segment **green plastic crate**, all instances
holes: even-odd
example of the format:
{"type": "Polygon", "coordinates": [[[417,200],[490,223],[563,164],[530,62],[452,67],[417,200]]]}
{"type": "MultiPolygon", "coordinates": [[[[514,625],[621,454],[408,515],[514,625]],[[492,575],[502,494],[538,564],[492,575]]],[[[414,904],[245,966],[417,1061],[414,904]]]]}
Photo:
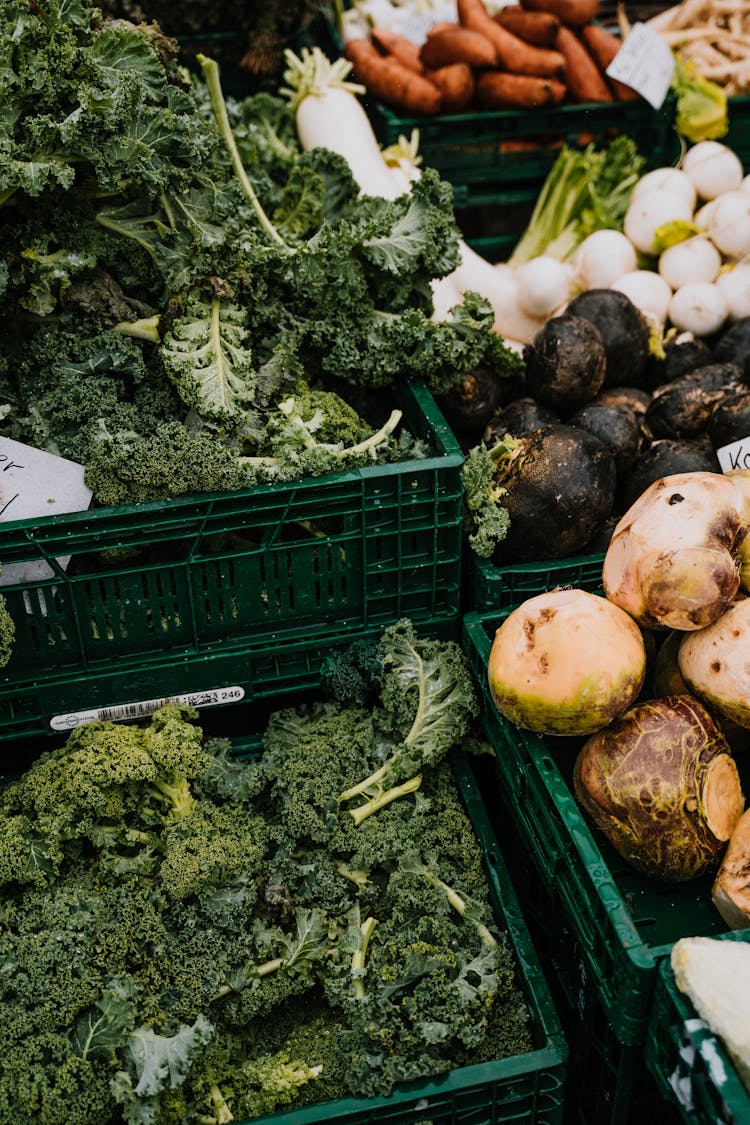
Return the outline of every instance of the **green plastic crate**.
{"type": "Polygon", "coordinates": [[[528,598],[560,586],[570,586],[594,592],[602,591],[602,569],[604,554],[583,555],[554,560],[499,566],[486,559],[479,558],[467,547],[466,577],[472,609],[479,613],[503,608],[519,603],[528,598]]]}
{"type": "Polygon", "coordinates": [[[240,491],[0,524],[0,559],[7,578],[14,564],[48,563],[47,576],[1,587],[17,629],[11,661],[0,675],[0,740],[47,731],[53,717],[174,694],[177,689],[200,693],[229,688],[251,697],[256,689],[286,688],[300,672],[301,661],[312,675],[331,646],[404,617],[457,636],[460,629],[462,454],[426,386],[406,383],[397,393],[406,428],[429,444],[432,454],[426,458],[240,491]],[[55,560],[70,558],[67,570],[55,560]]]}
{"type": "MultiPolygon", "coordinates": [[[[660,963],[645,1050],[646,1062],[660,1089],[672,1099],[686,1125],[742,1125],[750,1121],[750,1097],[722,1043],[699,1017],[689,997],[677,987],[668,957],[660,963]]],[[[722,940],[750,941],[750,929],[719,935],[722,940]]]]}
{"type": "Polygon", "coordinates": [[[375,100],[365,97],[363,101],[379,141],[384,146],[396,143],[401,135],[409,136],[413,129],[419,129],[421,155],[425,165],[437,169],[454,187],[455,207],[462,207],[480,201],[474,194],[475,185],[535,183],[537,193],[564,144],[578,149],[592,142],[600,147],[620,133],[630,136],[651,167],[659,166],[669,146],[673,130],[674,105],[670,97],[658,111],[641,101],[560,106],[542,110],[508,110],[481,111],[432,117],[402,117],[375,100]]]}
{"type": "MultiPolygon", "coordinates": [[[[501,717],[490,697],[486,673],[492,637],[509,610],[488,614],[466,613],[464,620],[464,645],[483,698],[483,727],[495,753],[495,772],[485,800],[505,803],[519,841],[556,905],[559,921],[549,940],[559,944],[564,957],[567,931],[581,950],[575,987],[594,991],[600,998],[609,1028],[622,1046],[643,1046],[658,964],[678,938],[690,935],[714,936],[727,928],[710,900],[711,875],[680,885],[663,884],[639,875],[622,859],[587,818],[572,793],[572,770],[581,739],[541,738],[513,726],[501,717]]],[[[741,774],[748,764],[736,759],[741,774]]]]}
{"type": "Polygon", "coordinates": [[[398,1086],[389,1097],[369,1099],[348,1098],[254,1120],[253,1125],[273,1122],[279,1125],[312,1125],[319,1122],[335,1122],[339,1125],[500,1125],[507,1122],[522,1122],[528,1125],[554,1125],[562,1121],[567,1048],[560,1024],[520,907],[470,765],[464,754],[453,755],[454,774],[464,803],[484,853],[491,905],[498,924],[506,929],[519,967],[522,985],[529,1010],[533,1049],[528,1053],[456,1069],[438,1077],[398,1086]]]}
{"type": "MultiPolygon", "coordinates": [[[[346,1125],[502,1125],[513,1121],[530,1125],[561,1125],[563,1119],[567,1048],[561,1025],[518,901],[467,757],[458,751],[451,758],[456,784],[483,851],[490,903],[498,926],[506,931],[515,957],[520,983],[528,1009],[532,1048],[528,1052],[453,1070],[430,1079],[400,1084],[389,1097],[371,1098],[349,1097],[241,1122],[236,1125],[313,1125],[322,1121],[346,1125]]],[[[266,697],[260,707],[237,707],[228,725],[214,722],[215,712],[201,720],[207,736],[227,736],[239,729],[258,729],[262,712],[266,712],[275,704],[266,697]]],[[[258,752],[259,740],[254,734],[232,739],[234,751],[244,757],[258,752]]],[[[300,701],[301,695],[312,684],[303,680],[296,685],[286,684],[285,696],[274,703],[279,707],[300,701]]],[[[25,769],[39,750],[33,747],[25,756],[22,743],[16,766],[25,769]]],[[[0,787],[11,778],[0,776],[0,787]]],[[[314,685],[319,688],[319,674],[314,685]]]]}
{"type": "MultiPolygon", "coordinates": [[[[462,113],[431,116],[403,116],[365,94],[362,100],[381,146],[388,146],[417,129],[420,137],[420,151],[425,166],[433,167],[453,185],[455,207],[463,207],[480,201],[489,184],[496,185],[496,190],[525,183],[530,189],[533,183],[537,193],[563,145],[579,148],[591,142],[599,146],[621,133],[631,137],[652,168],[660,165],[673,140],[674,100],[670,94],[658,111],[641,99],[627,102],[574,104],[525,110],[513,108],[492,111],[475,109],[462,113]]],[[[331,58],[343,54],[344,45],[334,17],[330,15],[321,44],[331,58]]]]}
{"type": "Polygon", "coordinates": [[[623,1044],[613,1031],[594,976],[588,971],[583,951],[567,917],[565,904],[539,872],[513,819],[514,805],[497,786],[497,773],[491,758],[475,760],[474,767],[480,787],[485,793],[503,855],[505,857],[561,1021],[569,1049],[565,1106],[568,1125],[639,1125],[658,1120],[661,1125],[680,1125],[679,1114],[644,1067],[643,1048],[639,1045],[623,1044]]]}

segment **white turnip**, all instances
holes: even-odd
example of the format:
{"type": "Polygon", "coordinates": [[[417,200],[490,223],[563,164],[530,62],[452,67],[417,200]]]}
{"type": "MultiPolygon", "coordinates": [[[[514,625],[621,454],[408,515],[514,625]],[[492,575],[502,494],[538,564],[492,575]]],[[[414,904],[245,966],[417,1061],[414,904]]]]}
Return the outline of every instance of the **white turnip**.
{"type": "Polygon", "coordinates": [[[676,196],[684,199],[690,207],[691,211],[695,209],[697,198],[697,193],[691,178],[683,171],[674,167],[661,167],[652,170],[641,177],[636,184],[631,194],[631,202],[635,199],[641,198],[655,189],[664,190],[676,196]]]}
{"type": "Polygon", "coordinates": [[[645,627],[671,628],[689,631],[706,628],[730,606],[739,588],[738,552],[748,530],[742,495],[732,481],[718,472],[691,472],[664,477],[650,484],[618,522],[604,559],[602,579],[606,596],[645,627]]]}
{"type": "Polygon", "coordinates": [[[717,141],[708,140],[697,143],[687,150],[682,162],[682,171],[687,174],[694,186],[699,197],[704,200],[712,200],[726,191],[735,190],[740,187],[744,174],[742,164],[739,158],[729,146],[717,141]]]}
{"type": "Polygon", "coordinates": [[[740,262],[733,267],[720,274],[716,279],[716,284],[728,307],[730,319],[736,320],[746,317],[750,317],[750,264],[740,262]]]}
{"type": "Polygon", "coordinates": [[[515,273],[518,303],[524,312],[533,317],[544,318],[552,315],[565,304],[570,295],[572,268],[552,257],[541,255],[517,267],[515,273]]]}
{"type": "Polygon", "coordinates": [[[608,288],[619,278],[637,267],[637,257],[635,247],[623,233],[615,230],[605,229],[592,232],[579,246],[573,260],[576,283],[581,290],[608,288]]]}
{"type": "Polygon", "coordinates": [[[711,240],[721,253],[733,259],[739,259],[750,253],[750,195],[740,191],[728,191],[717,198],[709,220],[708,230],[711,240]]]}
{"type": "Polygon", "coordinates": [[[704,282],[711,283],[716,280],[722,265],[721,256],[715,246],[708,238],[698,236],[677,243],[663,251],[659,258],[658,272],[674,291],[691,282],[704,282]]]}
{"type": "Polygon", "coordinates": [[[668,317],[674,327],[681,331],[688,331],[698,338],[711,335],[719,330],[725,322],[729,314],[729,309],[726,301],[716,283],[696,282],[687,283],[676,290],[670,303],[668,317]]]}
{"type": "Polygon", "coordinates": [[[636,249],[646,254],[655,254],[655,236],[658,229],[666,224],[678,221],[690,222],[693,216],[693,210],[689,202],[682,196],[674,194],[664,189],[653,189],[630,201],[624,220],[623,231],[636,249]]]}
{"type": "Polygon", "coordinates": [[[660,274],[653,271],[636,269],[618,278],[611,288],[625,294],[643,314],[653,318],[662,326],[666,321],[673,290],[660,274]]]}
{"type": "Polygon", "coordinates": [[[498,710],[515,725],[538,732],[556,735],[587,734],[600,729],[632,704],[639,692],[645,675],[646,656],[642,633],[630,617],[607,600],[579,589],[558,589],[528,599],[510,613],[495,634],[488,665],[489,686],[498,710]]]}

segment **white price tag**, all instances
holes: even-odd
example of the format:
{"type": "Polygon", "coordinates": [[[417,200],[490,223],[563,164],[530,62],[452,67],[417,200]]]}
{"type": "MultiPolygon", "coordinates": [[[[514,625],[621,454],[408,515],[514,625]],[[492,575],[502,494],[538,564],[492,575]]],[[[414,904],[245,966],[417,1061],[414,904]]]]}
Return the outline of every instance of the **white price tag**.
{"type": "Polygon", "coordinates": [[[198,709],[241,702],[245,695],[245,690],[240,686],[227,687],[158,698],[108,707],[55,715],[50,720],[50,727],[57,731],[68,731],[87,723],[97,721],[108,721],[112,722],[133,720],[148,716],[169,702],[181,702],[198,709]]]}
{"type": "Polygon", "coordinates": [[[737,470],[750,470],[750,437],[744,439],[740,439],[716,450],[717,455],[722,472],[726,473],[737,470]]]}
{"type": "MultiPolygon", "coordinates": [[[[84,466],[77,463],[4,437],[0,437],[0,521],[14,521],[85,510],[90,506],[92,494],[84,483],[84,466]]],[[[2,566],[0,573],[0,586],[43,579],[54,573],[46,562],[29,562],[2,566]]],[[[69,563],[69,558],[57,560],[63,568],[69,563]]]]}
{"type": "Polygon", "coordinates": [[[635,23],[606,71],[607,75],[633,89],[656,109],[662,106],[669,90],[675,67],[675,58],[670,48],[657,32],[642,23],[635,23]]]}

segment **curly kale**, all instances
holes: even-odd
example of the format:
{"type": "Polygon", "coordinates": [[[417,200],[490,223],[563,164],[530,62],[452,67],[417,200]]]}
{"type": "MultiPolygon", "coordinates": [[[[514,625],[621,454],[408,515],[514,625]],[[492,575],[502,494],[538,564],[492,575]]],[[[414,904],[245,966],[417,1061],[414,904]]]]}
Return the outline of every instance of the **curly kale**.
{"type": "Polygon", "coordinates": [[[496,483],[497,467],[491,451],[484,444],[469,450],[462,469],[464,488],[464,508],[463,521],[469,544],[478,557],[490,558],[499,542],[506,537],[510,522],[508,513],[501,503],[504,489],[496,483]]]}
{"type": "Polygon", "coordinates": [[[145,436],[129,431],[111,433],[101,427],[91,443],[86,461],[85,482],[101,505],[112,505],[151,501],[193,493],[213,491],[233,491],[250,486],[254,479],[240,463],[236,454],[209,432],[190,433],[179,421],[159,424],[152,433],[145,436]]]}
{"type": "Polygon", "coordinates": [[[93,6],[85,0],[69,3],[47,0],[32,8],[18,0],[5,0],[3,11],[3,51],[7,60],[0,103],[4,160],[0,174],[0,201],[8,200],[17,190],[36,197],[54,185],[69,188],[89,170],[100,190],[117,193],[137,181],[153,194],[169,189],[184,189],[198,168],[209,159],[215,142],[196,112],[192,98],[178,83],[174,59],[158,49],[149,27],[97,21],[93,6]]]}
{"type": "Polygon", "coordinates": [[[418,776],[421,769],[437,764],[468,730],[470,720],[478,714],[478,700],[464,655],[456,644],[418,638],[409,620],[402,620],[384,631],[382,638],[384,674],[381,691],[381,707],[376,714],[376,721],[380,729],[388,734],[395,744],[377,769],[339,794],[339,801],[345,803],[360,795],[368,796],[368,801],[349,810],[357,825],[370,815],[418,776]]]}
{"type": "Polygon", "coordinates": [[[74,729],[64,744],[43,754],[0,794],[0,995],[4,1016],[0,1042],[0,1111],[19,1125],[121,1121],[134,1125],[211,1125],[354,1094],[386,1096],[399,1081],[433,1076],[451,1067],[531,1048],[511,950],[490,911],[481,848],[462,803],[445,754],[467,731],[474,704],[466,694],[466,665],[456,645],[418,638],[405,620],[385,632],[376,643],[355,645],[349,657],[366,675],[378,701],[315,703],[273,711],[266,725],[261,756],[237,761],[224,738],[204,739],[192,709],[171,702],[138,726],[97,721],[74,729]],[[350,816],[340,792],[356,778],[382,769],[391,785],[362,817],[350,816]],[[419,759],[422,775],[399,782],[419,759]]]}
{"type": "Polygon", "coordinates": [[[331,654],[324,659],[321,671],[321,686],[328,697],[337,703],[363,706],[373,702],[374,693],[378,690],[383,676],[383,663],[384,651],[379,639],[358,639],[342,651],[331,654]]]}

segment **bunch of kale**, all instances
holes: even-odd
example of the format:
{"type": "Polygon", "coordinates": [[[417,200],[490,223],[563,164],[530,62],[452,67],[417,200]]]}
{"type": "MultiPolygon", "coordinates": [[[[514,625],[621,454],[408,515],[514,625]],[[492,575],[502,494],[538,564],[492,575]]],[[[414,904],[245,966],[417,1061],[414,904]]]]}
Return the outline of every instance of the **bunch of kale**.
{"type": "Polygon", "coordinates": [[[0,408],[3,434],[86,464],[86,479],[100,503],[111,504],[288,479],[425,454],[422,444],[397,428],[401,418],[366,393],[414,376],[442,392],[480,362],[502,373],[517,362],[491,330],[493,317],[488,303],[470,297],[443,323],[432,321],[431,278],[445,276],[457,262],[458,242],[449,186],[428,169],[411,191],[394,200],[360,196],[345,160],[328,150],[300,151],[287,102],[264,92],[235,103],[179,67],[174,44],[153,25],[103,19],[87,0],[0,0],[0,408]]]}
{"type": "Polygon", "coordinates": [[[385,1095],[399,1082],[530,1049],[528,1017],[509,944],[489,909],[481,850],[459,796],[446,755],[465,735],[477,703],[464,657],[456,645],[418,638],[404,620],[331,670],[330,686],[361,702],[323,703],[273,713],[263,737],[263,755],[246,761],[231,754],[225,740],[204,741],[191,709],[167,704],[144,726],[94,723],[75,729],[64,746],[45,754],[0,795],[0,1119],[20,1125],[212,1125],[351,1094],[385,1095]]]}

